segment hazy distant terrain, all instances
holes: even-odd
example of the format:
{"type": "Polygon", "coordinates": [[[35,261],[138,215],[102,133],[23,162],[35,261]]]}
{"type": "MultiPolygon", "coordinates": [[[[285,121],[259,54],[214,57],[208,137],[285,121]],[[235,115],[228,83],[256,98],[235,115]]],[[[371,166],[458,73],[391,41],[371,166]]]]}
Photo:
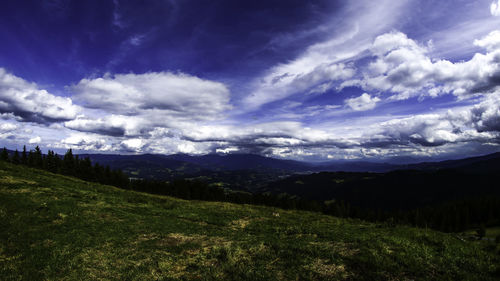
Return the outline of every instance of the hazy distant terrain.
{"type": "MultiPolygon", "coordinates": [[[[381,173],[398,170],[409,170],[432,171],[442,169],[451,169],[483,173],[500,171],[500,152],[484,156],[462,159],[437,162],[427,162],[411,164],[396,164],[354,161],[342,161],[313,163],[278,159],[250,154],[229,154],[225,155],[213,154],[198,156],[192,156],[184,154],[164,155],[149,154],[137,155],[89,154],[81,154],[80,157],[88,157],[94,162],[120,169],[133,178],[169,180],[177,178],[199,178],[212,183],[224,183],[226,187],[239,190],[257,191],[267,190],[262,188],[270,182],[295,174],[309,174],[319,172],[364,172],[381,173]]],[[[327,192],[323,198],[327,198],[330,196],[327,192]]]]}

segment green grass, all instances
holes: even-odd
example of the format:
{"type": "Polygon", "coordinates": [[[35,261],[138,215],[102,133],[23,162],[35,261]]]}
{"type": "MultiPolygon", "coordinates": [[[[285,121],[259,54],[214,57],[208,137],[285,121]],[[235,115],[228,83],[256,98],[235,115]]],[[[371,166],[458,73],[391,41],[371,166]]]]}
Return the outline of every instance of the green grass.
{"type": "Polygon", "coordinates": [[[187,201],[173,198],[132,192],[0,162],[0,280],[7,280],[498,280],[500,260],[496,253],[485,250],[481,244],[458,239],[454,236],[433,231],[402,226],[392,227],[355,220],[341,219],[305,211],[287,211],[275,208],[212,202],[187,201]]]}

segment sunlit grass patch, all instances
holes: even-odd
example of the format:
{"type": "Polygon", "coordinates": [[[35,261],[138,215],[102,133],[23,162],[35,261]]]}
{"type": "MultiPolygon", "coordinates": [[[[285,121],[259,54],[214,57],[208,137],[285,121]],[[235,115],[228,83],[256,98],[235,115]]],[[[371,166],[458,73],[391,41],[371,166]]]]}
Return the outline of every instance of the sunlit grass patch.
{"type": "Polygon", "coordinates": [[[307,264],[304,268],[307,270],[313,271],[320,278],[328,279],[333,280],[345,280],[349,275],[345,267],[345,265],[341,264],[337,264],[327,260],[318,258],[313,261],[308,265],[307,264]]]}
{"type": "Polygon", "coordinates": [[[248,219],[241,218],[243,219],[238,219],[231,222],[231,227],[236,230],[243,229],[244,229],[249,225],[251,221],[248,219]]]}
{"type": "Polygon", "coordinates": [[[37,183],[36,181],[19,178],[8,175],[3,175],[5,176],[0,177],[0,185],[10,185],[21,184],[32,185],[36,185],[37,183]]]}

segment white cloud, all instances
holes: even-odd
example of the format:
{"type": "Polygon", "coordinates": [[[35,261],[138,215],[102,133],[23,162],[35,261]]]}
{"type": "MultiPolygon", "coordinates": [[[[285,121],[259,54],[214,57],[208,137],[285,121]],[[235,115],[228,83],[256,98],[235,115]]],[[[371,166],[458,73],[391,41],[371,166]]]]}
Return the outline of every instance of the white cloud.
{"type": "Polygon", "coordinates": [[[492,2],[490,6],[490,11],[493,16],[500,16],[500,0],[496,1],[498,2],[492,2]]]}
{"type": "Polygon", "coordinates": [[[364,111],[374,109],[376,105],[380,100],[380,98],[376,97],[372,98],[369,94],[365,93],[364,92],[361,96],[354,98],[347,99],[344,101],[347,106],[356,111],[364,111]]]}
{"type": "Polygon", "coordinates": [[[197,151],[196,147],[191,143],[182,143],[177,146],[179,152],[184,153],[190,154],[192,153],[196,153],[197,151]]]}
{"type": "Polygon", "coordinates": [[[421,46],[420,46],[413,40],[408,38],[405,34],[398,32],[390,32],[392,33],[387,33],[379,36],[375,39],[373,44],[370,50],[377,56],[382,56],[390,52],[402,49],[414,50],[418,52],[424,52],[421,46]]]}
{"type": "Polygon", "coordinates": [[[500,49],[500,30],[491,31],[488,35],[481,39],[477,39],[474,41],[474,45],[478,46],[485,49],[489,51],[493,51],[498,50],[500,49]]]}
{"type": "Polygon", "coordinates": [[[398,118],[370,126],[370,129],[365,132],[362,143],[383,147],[387,146],[415,144],[425,146],[441,146],[450,143],[458,143],[477,142],[484,143],[494,141],[500,137],[500,91],[487,96],[479,103],[472,106],[450,109],[444,112],[429,114],[421,114],[403,118],[398,118]]]}
{"type": "Polygon", "coordinates": [[[109,144],[108,144],[106,140],[101,137],[97,135],[89,134],[77,133],[73,133],[68,137],[63,139],[58,143],[52,145],[57,148],[61,148],[70,149],[68,148],[90,151],[110,151],[114,148],[109,144]]]}
{"type": "Polygon", "coordinates": [[[18,128],[18,126],[14,124],[10,123],[2,123],[4,122],[0,123],[0,140],[2,139],[6,139],[14,137],[14,130],[15,132],[18,128]]]}
{"type": "MultiPolygon", "coordinates": [[[[223,83],[200,79],[186,74],[165,72],[151,73],[141,74],[125,74],[107,75],[101,78],[91,79],[84,79],[71,88],[75,93],[75,99],[87,107],[86,114],[64,123],[65,127],[74,130],[99,134],[115,137],[140,138],[157,138],[158,132],[170,132],[165,137],[171,137],[172,129],[197,127],[204,123],[222,118],[226,111],[232,108],[229,102],[230,96],[228,88],[223,83]]],[[[118,144],[127,151],[137,151],[142,148],[127,140],[118,144]]]]}
{"type": "Polygon", "coordinates": [[[222,153],[226,154],[240,151],[238,147],[227,147],[225,148],[218,148],[216,149],[216,153],[222,153]]]}
{"type": "Polygon", "coordinates": [[[393,145],[404,144],[409,142],[427,146],[441,145],[445,143],[458,141],[459,133],[453,133],[454,129],[453,123],[446,119],[446,117],[438,114],[425,114],[423,115],[418,115],[401,119],[396,119],[381,123],[379,129],[381,130],[374,139],[380,138],[381,143],[385,143],[393,145]]]}
{"type": "Polygon", "coordinates": [[[199,120],[213,119],[224,111],[232,108],[229,104],[230,93],[226,86],[221,83],[207,80],[181,73],[176,74],[168,72],[152,72],[143,74],[117,74],[113,76],[108,75],[104,77],[95,79],[84,79],[71,88],[76,93],[75,99],[87,107],[105,110],[109,113],[127,115],[137,115],[149,110],[160,110],[166,117],[175,118],[185,118],[199,120]]]}
{"type": "Polygon", "coordinates": [[[478,132],[489,132],[493,131],[500,132],[500,92],[496,93],[488,96],[480,103],[476,105],[471,109],[469,117],[471,123],[473,123],[478,132]]]}
{"type": "Polygon", "coordinates": [[[125,140],[121,142],[121,146],[126,150],[136,152],[140,152],[145,144],[143,140],[141,139],[135,138],[137,139],[131,139],[125,140]]]}
{"type": "Polygon", "coordinates": [[[0,133],[12,132],[13,131],[17,129],[18,127],[17,125],[10,123],[1,123],[0,126],[0,133]]]}
{"type": "Polygon", "coordinates": [[[135,116],[114,115],[110,115],[102,118],[92,119],[84,116],[80,116],[74,120],[69,121],[64,123],[65,127],[74,130],[85,132],[90,132],[112,136],[132,136],[141,134],[140,130],[143,128],[149,127],[148,122],[139,117],[135,116]]]}
{"type": "Polygon", "coordinates": [[[264,104],[274,101],[280,100],[295,94],[310,91],[310,93],[322,93],[328,90],[332,86],[331,81],[337,81],[349,78],[353,76],[355,72],[354,68],[344,64],[326,63],[318,64],[317,61],[312,61],[309,57],[302,60],[298,60],[292,64],[278,66],[272,69],[269,75],[257,82],[255,86],[256,90],[250,95],[244,99],[244,107],[247,109],[254,109],[264,104]]]}
{"type": "Polygon", "coordinates": [[[486,48],[489,52],[485,54],[477,53],[468,61],[453,63],[446,60],[434,60],[427,55],[427,47],[419,45],[414,41],[401,32],[393,32],[379,36],[375,40],[371,48],[375,60],[370,63],[360,79],[355,79],[344,82],[343,86],[357,85],[368,91],[390,92],[396,94],[390,98],[395,100],[407,99],[413,96],[434,96],[451,93],[462,98],[472,95],[491,92],[499,84],[500,74],[500,51],[498,43],[499,37],[498,31],[494,31],[484,38],[475,41],[476,45],[486,48]]]}
{"type": "Polygon", "coordinates": [[[28,140],[29,144],[37,144],[41,143],[42,140],[40,136],[37,136],[28,140]]]}
{"type": "Polygon", "coordinates": [[[39,89],[37,85],[26,81],[14,75],[9,73],[4,69],[0,67],[0,112],[14,115],[24,121],[29,121],[43,123],[48,123],[74,119],[81,108],[73,104],[70,98],[61,97],[51,94],[45,90],[39,89]]]}
{"type": "MultiPolygon", "coordinates": [[[[87,107],[86,115],[82,115],[73,120],[65,122],[65,126],[70,129],[107,135],[117,137],[123,136],[130,137],[148,136],[151,132],[164,128],[177,128],[185,126],[191,127],[202,122],[214,121],[220,118],[232,107],[229,102],[230,96],[228,88],[223,84],[180,73],[161,72],[153,73],[141,74],[127,74],[107,75],[101,78],[91,79],[84,79],[71,88],[75,93],[75,99],[87,107]]],[[[125,148],[130,148],[125,144],[125,148]]]]}

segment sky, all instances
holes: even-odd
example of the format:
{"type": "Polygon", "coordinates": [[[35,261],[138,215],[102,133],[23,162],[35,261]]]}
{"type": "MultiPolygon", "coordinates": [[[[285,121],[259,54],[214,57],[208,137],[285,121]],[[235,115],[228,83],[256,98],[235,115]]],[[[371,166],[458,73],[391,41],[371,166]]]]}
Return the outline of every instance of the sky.
{"type": "Polygon", "coordinates": [[[456,159],[500,151],[500,0],[389,1],[275,0],[232,1],[228,0],[73,1],[67,0],[36,1],[2,1],[0,9],[0,145],[12,149],[21,149],[24,145],[63,152],[70,148],[78,152],[128,154],[156,153],[161,154],[253,153],[271,157],[312,161],[347,160],[385,161],[410,161],[456,159]]]}

